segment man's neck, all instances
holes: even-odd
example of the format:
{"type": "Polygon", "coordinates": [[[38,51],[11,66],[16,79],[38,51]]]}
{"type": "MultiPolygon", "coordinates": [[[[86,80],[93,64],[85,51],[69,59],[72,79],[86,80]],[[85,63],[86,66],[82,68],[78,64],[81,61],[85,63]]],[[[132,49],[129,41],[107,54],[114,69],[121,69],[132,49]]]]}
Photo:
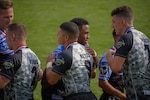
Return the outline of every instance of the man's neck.
{"type": "Polygon", "coordinates": [[[64,45],[65,48],[68,48],[70,45],[75,44],[78,42],[76,41],[71,41],[65,44],[64,45]]]}
{"type": "Polygon", "coordinates": [[[14,50],[14,52],[18,51],[19,49],[19,48],[28,46],[25,44],[27,43],[21,43],[17,45],[16,45],[13,50],[14,50]]]}
{"type": "Polygon", "coordinates": [[[120,35],[124,35],[128,29],[129,28],[133,26],[134,25],[128,25],[124,26],[120,35]]]}

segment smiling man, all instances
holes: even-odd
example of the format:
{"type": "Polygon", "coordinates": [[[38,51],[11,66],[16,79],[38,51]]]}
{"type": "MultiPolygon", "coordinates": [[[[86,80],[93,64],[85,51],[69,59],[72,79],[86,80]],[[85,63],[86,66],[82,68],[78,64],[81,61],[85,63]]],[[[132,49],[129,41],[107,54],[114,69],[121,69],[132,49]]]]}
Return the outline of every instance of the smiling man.
{"type": "Polygon", "coordinates": [[[127,96],[127,100],[149,100],[150,98],[150,42],[148,38],[141,32],[135,29],[133,25],[134,18],[133,13],[131,8],[127,6],[122,6],[114,9],[111,14],[112,16],[112,26],[115,30],[118,35],[123,35],[119,41],[117,45],[117,49],[116,52],[113,50],[109,50],[106,55],[108,62],[113,72],[117,73],[123,69],[124,81],[125,81],[125,85],[127,96]],[[114,54],[115,52],[115,56],[113,60],[112,55],[113,54],[114,54]]]}
{"type": "Polygon", "coordinates": [[[59,44],[64,45],[65,49],[62,53],[58,54],[58,55],[56,58],[51,56],[49,56],[47,61],[48,61],[47,65],[46,74],[47,79],[49,84],[51,85],[56,84],[61,78],[63,82],[65,89],[63,94],[64,98],[64,100],[96,100],[96,98],[92,92],[91,93],[90,83],[90,79],[92,76],[94,72],[94,61],[92,55],[88,52],[86,51],[85,47],[77,42],[79,35],[79,29],[77,25],[75,23],[71,22],[65,22],[61,24],[57,35],[59,44]]]}

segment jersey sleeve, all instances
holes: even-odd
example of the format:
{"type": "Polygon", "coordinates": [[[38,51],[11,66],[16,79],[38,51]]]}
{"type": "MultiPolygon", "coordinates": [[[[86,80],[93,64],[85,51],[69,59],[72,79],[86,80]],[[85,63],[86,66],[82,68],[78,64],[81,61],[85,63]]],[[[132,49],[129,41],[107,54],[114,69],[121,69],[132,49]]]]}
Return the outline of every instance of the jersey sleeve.
{"type": "Polygon", "coordinates": [[[72,61],[72,57],[71,50],[66,50],[66,51],[59,54],[58,55],[56,58],[54,64],[53,62],[53,67],[52,71],[53,71],[61,75],[65,73],[65,71],[69,69],[71,67],[72,61]]]}
{"type": "Polygon", "coordinates": [[[105,53],[101,58],[98,65],[100,74],[99,75],[99,80],[109,80],[110,76],[112,72],[113,71],[111,71],[106,58],[106,57],[105,53]]]}
{"type": "Polygon", "coordinates": [[[120,40],[118,42],[116,48],[117,46],[117,50],[115,56],[119,56],[125,58],[127,57],[128,53],[131,49],[133,44],[133,36],[131,32],[127,34],[122,36],[120,40]]]}
{"type": "Polygon", "coordinates": [[[0,71],[0,75],[2,75],[8,78],[9,79],[13,79],[14,76],[16,72],[19,68],[21,65],[21,59],[18,60],[19,56],[15,57],[17,56],[14,55],[10,56],[5,60],[5,62],[3,63],[2,70],[0,71]],[[18,57],[18,58],[17,59],[17,57],[18,57]]]}

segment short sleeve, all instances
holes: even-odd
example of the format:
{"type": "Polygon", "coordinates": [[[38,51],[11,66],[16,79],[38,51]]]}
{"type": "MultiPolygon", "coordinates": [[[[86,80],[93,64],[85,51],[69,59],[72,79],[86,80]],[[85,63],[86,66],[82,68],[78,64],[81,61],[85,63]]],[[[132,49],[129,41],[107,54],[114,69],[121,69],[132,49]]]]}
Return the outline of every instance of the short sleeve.
{"type": "Polygon", "coordinates": [[[21,65],[21,59],[19,60],[16,58],[15,60],[15,55],[11,55],[13,56],[9,56],[5,61],[3,64],[2,70],[0,71],[0,75],[2,75],[10,79],[12,79],[15,75],[16,71],[18,70],[21,65]]]}
{"type": "Polygon", "coordinates": [[[61,75],[65,73],[66,70],[70,69],[72,62],[72,54],[70,49],[67,50],[59,54],[58,55],[55,60],[55,62],[54,62],[52,71],[53,71],[61,75]]]}
{"type": "Polygon", "coordinates": [[[127,34],[122,36],[120,40],[118,42],[116,48],[117,46],[117,50],[115,56],[119,56],[125,58],[127,57],[128,53],[131,49],[133,44],[133,36],[131,32],[127,34]]]}
{"type": "Polygon", "coordinates": [[[98,64],[99,68],[99,72],[100,72],[99,76],[99,80],[109,80],[109,79],[111,75],[112,71],[111,71],[106,58],[106,54],[104,54],[101,58],[99,62],[99,66],[98,64]]]}

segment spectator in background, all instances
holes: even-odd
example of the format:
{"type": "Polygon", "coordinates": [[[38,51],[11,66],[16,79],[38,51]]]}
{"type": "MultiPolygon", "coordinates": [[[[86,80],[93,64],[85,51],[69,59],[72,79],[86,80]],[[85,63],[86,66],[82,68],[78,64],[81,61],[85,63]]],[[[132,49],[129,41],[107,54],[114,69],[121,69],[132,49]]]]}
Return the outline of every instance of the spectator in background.
{"type": "MultiPolygon", "coordinates": [[[[101,58],[99,62],[99,73],[100,71],[99,78],[99,88],[100,86],[103,90],[103,93],[100,98],[100,100],[126,100],[126,95],[122,92],[124,92],[123,75],[123,74],[124,73],[120,72],[117,74],[113,73],[107,61],[106,56],[106,52],[101,58]]],[[[116,35],[116,33],[114,29],[112,33],[114,41],[114,46],[111,48],[109,49],[116,50],[116,47],[117,43],[119,40],[121,36],[122,35],[116,35]]],[[[113,54],[112,56],[114,56],[113,54]]]]}
{"type": "MultiPolygon", "coordinates": [[[[6,37],[5,39],[6,35],[6,29],[11,22],[12,24],[13,17],[14,19],[13,5],[12,0],[0,0],[0,70],[2,67],[2,65],[4,61],[8,56],[13,54],[13,51],[9,49],[6,42],[6,37]]],[[[3,100],[3,94],[4,96],[3,92],[3,89],[0,89],[0,100],[3,100]]]]}
{"type": "Polygon", "coordinates": [[[134,17],[133,13],[131,8],[127,6],[121,6],[112,10],[111,14],[112,18],[112,26],[115,30],[118,36],[119,35],[123,35],[117,44],[117,50],[108,50],[107,55],[106,53],[107,60],[111,68],[114,73],[117,73],[121,71],[123,66],[123,73],[125,84],[127,100],[150,100],[150,42],[148,38],[141,32],[135,29],[133,25],[134,17]],[[112,58],[112,54],[115,54],[114,58],[112,58]]]}

